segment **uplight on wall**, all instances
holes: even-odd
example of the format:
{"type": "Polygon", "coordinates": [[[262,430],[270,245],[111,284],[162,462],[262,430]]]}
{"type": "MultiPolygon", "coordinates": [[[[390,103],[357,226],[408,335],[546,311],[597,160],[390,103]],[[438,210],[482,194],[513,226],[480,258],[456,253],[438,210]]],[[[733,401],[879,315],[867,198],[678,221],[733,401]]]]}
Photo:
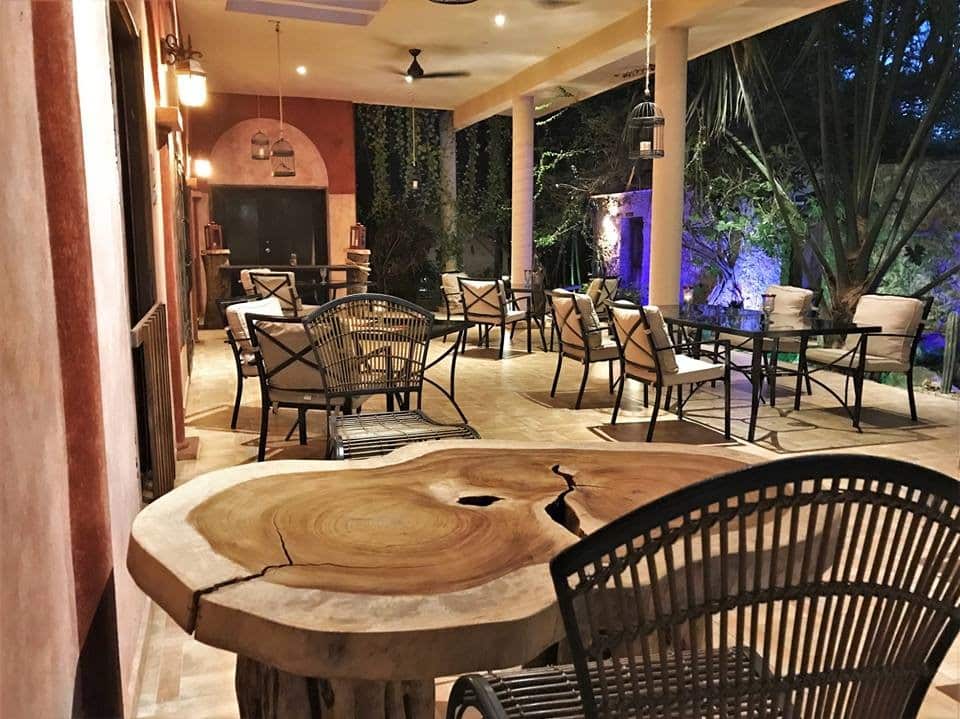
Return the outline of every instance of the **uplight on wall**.
{"type": "Polygon", "coordinates": [[[195,177],[202,179],[207,179],[211,177],[212,173],[212,167],[211,162],[207,159],[193,159],[193,173],[195,177]]]}
{"type": "Polygon", "coordinates": [[[507,20],[506,15],[502,13],[499,13],[494,16],[494,24],[499,28],[503,28],[506,24],[507,20]]]}
{"type": "Polygon", "coordinates": [[[182,46],[176,35],[168,34],[164,41],[165,62],[173,66],[177,81],[178,96],[181,104],[188,107],[196,107],[204,105],[207,99],[207,81],[206,74],[197,58],[202,57],[202,53],[192,49],[191,39],[189,35],[186,47],[182,46]]]}

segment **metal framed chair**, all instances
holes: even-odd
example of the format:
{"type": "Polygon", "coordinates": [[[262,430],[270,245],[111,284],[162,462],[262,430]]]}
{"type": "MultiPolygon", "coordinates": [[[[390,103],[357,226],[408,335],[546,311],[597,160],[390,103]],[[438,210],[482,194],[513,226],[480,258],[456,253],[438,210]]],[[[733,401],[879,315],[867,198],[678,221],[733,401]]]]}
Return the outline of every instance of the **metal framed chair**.
{"type": "Polygon", "coordinates": [[[294,317],[301,317],[315,309],[315,306],[303,304],[301,297],[297,288],[295,274],[291,272],[251,272],[249,276],[256,296],[262,299],[274,297],[280,301],[284,314],[294,317]]]}
{"type": "Polygon", "coordinates": [[[619,277],[611,276],[612,277],[602,276],[600,277],[591,278],[585,292],[592,300],[596,309],[597,314],[602,318],[609,318],[610,309],[612,305],[616,300],[619,289],[619,277]]]}
{"type": "Polygon", "coordinates": [[[256,352],[249,337],[245,314],[254,314],[274,316],[283,316],[279,300],[272,297],[264,300],[253,300],[242,298],[219,300],[218,305],[226,335],[226,343],[231,349],[235,364],[237,379],[235,398],[231,419],[231,429],[236,429],[244,386],[244,379],[258,376],[256,352]]]}
{"type": "MultiPolygon", "coordinates": [[[[440,277],[441,281],[441,292],[444,303],[447,323],[449,322],[456,316],[463,316],[464,312],[463,301],[463,296],[459,284],[459,278],[469,276],[465,273],[459,271],[443,272],[440,277]]],[[[447,338],[447,334],[443,334],[443,341],[446,342],[447,338]]]]}
{"type": "MultiPolygon", "coordinates": [[[[810,348],[801,342],[799,372],[808,380],[824,388],[847,408],[850,382],[853,379],[855,398],[853,416],[854,426],[859,429],[863,395],[863,381],[868,373],[892,372],[905,374],[911,420],[918,421],[913,383],[913,373],[917,349],[933,303],[933,297],[919,298],[890,295],[863,295],[858,302],[853,319],[854,323],[861,325],[877,325],[883,327],[883,332],[851,337],[839,348],[818,347],[810,348]],[[843,399],[828,386],[810,375],[826,369],[836,371],[846,375],[843,399]],[[818,366],[810,370],[811,362],[818,366]]],[[[800,408],[799,378],[795,398],[795,410],[800,408]]]]}
{"type": "Polygon", "coordinates": [[[477,432],[467,424],[441,425],[422,412],[422,395],[433,316],[431,312],[399,298],[377,294],[356,294],[331,301],[304,318],[302,324],[309,338],[314,363],[318,370],[327,416],[329,455],[338,459],[378,455],[412,442],[449,438],[478,438],[477,432]],[[387,413],[348,417],[340,410],[375,395],[387,397],[387,413]],[[416,405],[411,405],[411,397],[416,397],[416,405]]]}
{"type": "Polygon", "coordinates": [[[644,307],[621,301],[612,305],[612,323],[621,361],[621,381],[611,419],[611,424],[616,424],[622,399],[626,378],[643,382],[646,405],[649,385],[655,388],[655,399],[646,439],[652,441],[657,417],[661,407],[662,389],[667,388],[665,407],[669,409],[673,387],[677,388],[677,416],[682,420],[684,405],[704,383],[720,380],[724,383],[724,437],[730,439],[730,345],[722,340],[718,343],[723,355],[722,362],[710,362],[685,354],[676,354],[677,349],[694,350],[699,347],[699,343],[674,344],[659,308],[652,306],[644,307]],[[683,386],[690,384],[691,390],[687,398],[683,399],[683,386]]]}
{"type": "Polygon", "coordinates": [[[555,292],[552,301],[553,322],[559,333],[559,346],[557,367],[552,386],[550,396],[555,397],[564,357],[575,360],[583,365],[583,371],[575,409],[580,409],[590,370],[592,363],[608,362],[608,386],[611,393],[614,389],[614,363],[620,360],[619,348],[613,340],[604,341],[603,334],[605,327],[601,325],[589,296],[580,294],[555,292]]]}
{"type": "Polygon", "coordinates": [[[250,268],[241,270],[239,276],[240,284],[247,298],[257,298],[257,293],[250,275],[251,273],[268,274],[272,272],[269,268],[250,268]]]}
{"type": "Polygon", "coordinates": [[[465,320],[478,326],[478,346],[485,341],[489,348],[489,335],[492,328],[500,328],[499,358],[503,359],[503,354],[507,327],[511,329],[511,338],[517,322],[525,322],[527,330],[527,353],[532,352],[532,339],[531,330],[533,319],[530,312],[529,297],[516,295],[511,301],[516,305],[520,302],[525,302],[527,306],[522,309],[512,309],[503,282],[499,280],[479,280],[467,279],[460,277],[458,281],[463,299],[465,320]]]}
{"type": "Polygon", "coordinates": [[[458,719],[472,706],[486,719],[652,717],[661,719],[787,717],[798,719],[857,717],[900,719],[915,717],[936,671],[960,629],[960,493],[955,479],[922,467],[890,459],[858,455],[813,455],[777,461],[718,476],[669,494],[627,514],[560,553],[550,567],[572,659],[571,665],[467,675],[453,684],[447,718],[458,719]]]}
{"type": "MultiPolygon", "coordinates": [[[[254,353],[261,388],[261,419],[257,461],[264,461],[265,457],[270,413],[281,408],[297,409],[298,421],[294,428],[299,430],[299,444],[307,444],[307,413],[311,410],[321,410],[328,414],[335,408],[330,402],[337,402],[336,410],[343,411],[344,400],[331,399],[325,392],[323,375],[315,359],[313,344],[304,327],[303,320],[299,318],[258,314],[246,314],[248,333],[254,353]]],[[[362,398],[345,408],[349,411],[360,406],[362,398]]]]}

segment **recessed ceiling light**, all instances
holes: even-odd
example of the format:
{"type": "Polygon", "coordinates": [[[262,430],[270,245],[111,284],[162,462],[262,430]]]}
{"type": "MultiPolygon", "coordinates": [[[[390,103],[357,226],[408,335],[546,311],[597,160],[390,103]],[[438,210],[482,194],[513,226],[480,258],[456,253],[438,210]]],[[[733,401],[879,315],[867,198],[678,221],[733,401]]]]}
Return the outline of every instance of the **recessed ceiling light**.
{"type": "Polygon", "coordinates": [[[307,73],[307,69],[305,66],[301,65],[296,67],[296,72],[300,75],[306,75],[307,73]]]}
{"type": "Polygon", "coordinates": [[[506,15],[502,13],[497,13],[494,18],[494,23],[497,27],[501,28],[505,26],[507,20],[506,15]]]}

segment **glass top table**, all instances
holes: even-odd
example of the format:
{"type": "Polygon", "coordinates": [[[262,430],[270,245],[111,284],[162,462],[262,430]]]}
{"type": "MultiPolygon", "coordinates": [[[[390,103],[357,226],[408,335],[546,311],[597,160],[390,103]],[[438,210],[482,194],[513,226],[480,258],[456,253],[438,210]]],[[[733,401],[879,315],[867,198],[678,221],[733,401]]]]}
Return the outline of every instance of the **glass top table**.
{"type": "MultiPolygon", "coordinates": [[[[748,440],[754,441],[763,380],[767,379],[770,388],[771,406],[775,406],[776,378],[777,368],[775,362],[771,362],[764,368],[764,351],[777,353],[780,339],[791,338],[799,339],[799,365],[796,373],[797,383],[795,409],[799,409],[800,384],[803,378],[802,363],[810,337],[862,335],[882,332],[882,327],[807,315],[766,314],[758,310],[698,304],[659,306],[664,318],[671,327],[695,331],[695,344],[701,343],[703,331],[745,337],[746,343],[737,348],[751,354],[750,368],[740,368],[751,382],[752,396],[748,440]]],[[[861,341],[859,350],[862,355],[867,345],[861,341]]]]}

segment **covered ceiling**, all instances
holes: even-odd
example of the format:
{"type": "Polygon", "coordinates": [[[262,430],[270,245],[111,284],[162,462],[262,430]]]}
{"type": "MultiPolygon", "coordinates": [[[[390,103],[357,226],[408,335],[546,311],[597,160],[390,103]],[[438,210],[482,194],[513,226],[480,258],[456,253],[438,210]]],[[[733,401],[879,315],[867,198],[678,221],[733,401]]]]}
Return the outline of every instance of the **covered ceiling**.
{"type": "MultiPolygon", "coordinates": [[[[270,19],[281,20],[283,89],[285,95],[454,110],[458,128],[509,109],[512,96],[534,93],[539,111],[547,112],[636,78],[643,64],[645,0],[481,0],[467,5],[444,5],[424,0],[179,0],[182,31],[202,53],[211,91],[275,95],[277,87],[276,37],[270,19]],[[405,82],[403,73],[410,63],[409,48],[422,48],[420,61],[426,73],[465,71],[470,76],[405,82]],[[498,12],[507,17],[503,28],[493,21],[498,12]],[[297,74],[297,66],[306,67],[306,74],[297,74]]],[[[691,58],[842,0],[654,0],[654,27],[689,26],[691,58]]]]}

